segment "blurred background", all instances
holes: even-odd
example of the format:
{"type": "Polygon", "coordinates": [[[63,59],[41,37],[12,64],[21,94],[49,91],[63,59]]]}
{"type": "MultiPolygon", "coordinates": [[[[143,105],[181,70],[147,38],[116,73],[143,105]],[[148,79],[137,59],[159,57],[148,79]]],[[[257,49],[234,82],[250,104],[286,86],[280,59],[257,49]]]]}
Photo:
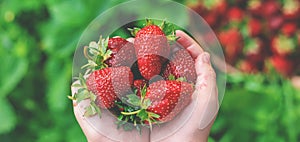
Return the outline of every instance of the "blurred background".
{"type": "MultiPolygon", "coordinates": [[[[263,1],[253,0],[178,0],[176,1],[191,8],[201,15],[214,30],[223,48],[228,68],[227,85],[225,95],[218,116],[212,129],[209,141],[213,142],[252,141],[295,142],[300,141],[300,89],[299,85],[300,65],[300,9],[299,0],[267,0],[263,1]]],[[[100,0],[23,0],[0,0],[0,124],[0,142],[13,142],[36,141],[41,142],[80,141],[86,141],[85,137],[75,119],[72,109],[72,102],[66,98],[70,93],[73,55],[81,34],[91,21],[102,12],[124,1],[120,0],[112,0],[108,1],[100,0]]],[[[186,17],[178,17],[178,19],[186,19],[186,17]]],[[[184,13],[177,16],[186,16],[184,13]]]]}

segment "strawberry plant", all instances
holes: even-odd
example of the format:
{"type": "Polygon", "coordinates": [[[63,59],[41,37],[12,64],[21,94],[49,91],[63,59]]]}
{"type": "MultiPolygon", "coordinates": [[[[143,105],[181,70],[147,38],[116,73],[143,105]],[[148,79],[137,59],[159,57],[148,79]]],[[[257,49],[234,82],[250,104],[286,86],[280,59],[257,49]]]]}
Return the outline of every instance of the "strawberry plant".
{"type": "Polygon", "coordinates": [[[273,60],[271,66],[275,67],[276,70],[284,76],[289,77],[299,75],[299,64],[294,61],[300,60],[300,45],[297,41],[300,24],[300,18],[299,14],[300,10],[300,4],[299,0],[268,0],[264,1],[252,0],[247,1],[235,0],[231,1],[221,0],[219,1],[204,2],[200,1],[197,3],[190,4],[190,7],[199,13],[216,32],[224,51],[226,62],[232,66],[248,73],[252,72],[264,72],[269,70],[269,59],[273,60]],[[283,66],[289,66],[288,69],[282,69],[283,66]],[[274,56],[280,56],[274,60],[274,56]],[[221,12],[215,12],[217,11],[223,11],[221,12]]]}

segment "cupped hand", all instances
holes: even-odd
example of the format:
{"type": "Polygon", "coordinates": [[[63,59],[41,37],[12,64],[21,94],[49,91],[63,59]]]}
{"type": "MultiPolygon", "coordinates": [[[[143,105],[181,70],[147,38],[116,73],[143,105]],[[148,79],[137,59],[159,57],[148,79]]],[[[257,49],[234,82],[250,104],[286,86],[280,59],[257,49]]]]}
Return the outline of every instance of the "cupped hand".
{"type": "MultiPolygon", "coordinates": [[[[192,101],[174,120],[159,126],[154,126],[152,132],[147,128],[143,128],[141,135],[136,131],[125,131],[122,129],[116,129],[116,118],[108,111],[102,109],[101,120],[98,116],[88,117],[84,117],[84,108],[89,105],[89,100],[84,100],[78,104],[74,101],[74,114],[88,141],[93,142],[113,142],[117,141],[136,142],[145,142],[149,141],[158,142],[175,142],[179,141],[194,142],[198,142],[207,141],[211,127],[213,123],[219,107],[218,99],[218,95],[216,83],[216,75],[210,63],[210,55],[201,48],[200,45],[185,33],[181,31],[176,31],[176,35],[179,37],[178,43],[189,51],[190,55],[194,58],[197,77],[197,81],[195,86],[195,90],[192,101]]],[[[72,94],[76,93],[76,88],[72,88],[72,94]]],[[[129,41],[133,42],[134,39],[130,38],[129,41]]]]}

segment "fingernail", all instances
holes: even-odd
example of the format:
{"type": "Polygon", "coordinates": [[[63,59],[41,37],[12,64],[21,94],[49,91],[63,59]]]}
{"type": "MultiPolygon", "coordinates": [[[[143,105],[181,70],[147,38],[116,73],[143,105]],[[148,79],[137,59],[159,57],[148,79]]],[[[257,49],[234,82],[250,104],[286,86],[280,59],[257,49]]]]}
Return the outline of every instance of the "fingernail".
{"type": "Polygon", "coordinates": [[[210,62],[210,55],[206,52],[204,52],[202,56],[202,62],[205,63],[209,64],[210,62]]]}

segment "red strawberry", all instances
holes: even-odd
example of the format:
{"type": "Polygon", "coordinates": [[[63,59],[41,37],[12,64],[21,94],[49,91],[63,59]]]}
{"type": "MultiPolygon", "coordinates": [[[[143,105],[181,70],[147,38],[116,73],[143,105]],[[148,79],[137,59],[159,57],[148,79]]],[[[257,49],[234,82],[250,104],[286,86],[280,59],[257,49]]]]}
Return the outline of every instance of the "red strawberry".
{"type": "Polygon", "coordinates": [[[248,29],[250,36],[255,37],[253,36],[258,36],[261,32],[262,29],[260,21],[254,18],[251,18],[248,24],[248,29]]]}
{"type": "Polygon", "coordinates": [[[218,15],[217,11],[211,11],[206,13],[203,15],[203,17],[205,20],[209,25],[209,26],[214,27],[217,25],[218,18],[215,18],[219,16],[218,15]]]}
{"type": "Polygon", "coordinates": [[[241,9],[237,7],[234,7],[230,9],[229,10],[227,14],[227,17],[229,21],[238,21],[238,22],[242,20],[244,15],[243,11],[241,9]]]}
{"type": "Polygon", "coordinates": [[[281,29],[282,33],[288,36],[291,36],[296,32],[297,28],[296,24],[294,23],[286,23],[286,25],[285,23],[281,29]]]}
{"type": "Polygon", "coordinates": [[[278,13],[280,9],[280,7],[279,3],[273,0],[265,2],[262,4],[262,10],[264,10],[260,13],[262,14],[266,17],[269,17],[278,13]]]}
{"type": "Polygon", "coordinates": [[[282,16],[283,15],[276,15],[275,16],[271,16],[269,19],[268,17],[268,21],[267,25],[268,23],[268,28],[271,33],[273,33],[279,29],[280,29],[280,28],[282,25],[284,20],[282,16]]]}
{"type": "Polygon", "coordinates": [[[224,49],[226,61],[230,63],[234,63],[235,62],[237,57],[238,57],[242,50],[243,44],[243,38],[241,34],[237,29],[234,28],[230,29],[229,30],[220,32],[219,37],[219,39],[224,49]]]}
{"type": "Polygon", "coordinates": [[[139,96],[141,96],[141,89],[146,85],[147,87],[148,81],[144,79],[136,79],[138,80],[134,80],[133,85],[134,87],[137,91],[136,95],[139,96]]]}
{"type": "Polygon", "coordinates": [[[91,73],[88,77],[86,81],[87,89],[96,95],[97,99],[96,98],[96,103],[102,108],[110,108],[114,106],[115,99],[116,101],[118,97],[123,95],[127,92],[131,90],[131,86],[133,82],[133,75],[129,67],[110,67],[99,70],[97,70],[91,73]]]}
{"type": "Polygon", "coordinates": [[[278,56],[272,56],[270,60],[271,62],[271,63],[277,72],[285,76],[291,75],[291,74],[293,71],[293,63],[289,60],[286,58],[278,56]]]}
{"type": "Polygon", "coordinates": [[[239,69],[244,72],[249,73],[254,73],[258,71],[256,65],[250,61],[248,60],[241,60],[240,62],[239,60],[238,67],[239,69]]]}
{"type": "Polygon", "coordinates": [[[134,62],[136,60],[135,51],[133,44],[124,39],[119,37],[114,37],[116,38],[110,38],[108,42],[108,46],[107,48],[112,51],[112,52],[110,56],[112,56],[106,60],[105,63],[110,67],[127,66],[131,66],[134,62]]]}
{"type": "Polygon", "coordinates": [[[275,53],[276,55],[285,56],[290,55],[292,53],[296,50],[296,46],[293,38],[290,38],[284,35],[279,35],[275,37],[274,36],[271,42],[271,48],[274,54],[275,53]]]}
{"type": "Polygon", "coordinates": [[[181,77],[185,77],[188,82],[192,82],[195,83],[197,75],[196,74],[194,62],[193,58],[190,55],[185,49],[180,49],[173,54],[170,61],[167,65],[165,70],[163,73],[163,77],[167,80],[170,75],[174,75],[176,79],[181,77]]]}
{"type": "Polygon", "coordinates": [[[223,14],[226,12],[228,6],[226,1],[224,0],[221,0],[217,1],[217,2],[213,8],[214,9],[218,12],[216,13],[223,14]]]}
{"type": "Polygon", "coordinates": [[[164,33],[160,27],[155,25],[147,25],[136,33],[136,35],[134,45],[137,57],[138,62],[138,66],[141,74],[144,78],[148,80],[152,78],[154,75],[158,75],[161,71],[162,64],[163,60],[162,57],[168,57],[170,53],[170,47],[169,47],[167,39],[164,33]]]}
{"type": "Polygon", "coordinates": [[[150,99],[151,103],[151,104],[147,109],[148,112],[151,112],[159,115],[160,117],[156,119],[161,122],[165,122],[173,119],[184,107],[188,105],[191,100],[191,98],[193,91],[193,86],[190,84],[185,82],[173,81],[158,81],[148,86],[146,94],[145,99],[150,99]]]}

